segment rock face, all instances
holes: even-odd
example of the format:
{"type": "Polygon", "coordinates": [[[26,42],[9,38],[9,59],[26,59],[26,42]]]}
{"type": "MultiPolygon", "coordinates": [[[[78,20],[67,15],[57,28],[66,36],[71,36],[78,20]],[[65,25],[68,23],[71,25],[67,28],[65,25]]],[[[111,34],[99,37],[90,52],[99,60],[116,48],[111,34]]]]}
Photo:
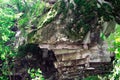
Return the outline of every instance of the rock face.
{"type": "Polygon", "coordinates": [[[93,74],[93,75],[100,74],[98,75],[102,74],[106,74],[110,72],[111,69],[112,71],[112,67],[110,69],[110,66],[112,66],[111,62],[111,54],[105,49],[107,49],[107,45],[105,43],[104,46],[100,47],[101,46],[97,44],[90,47],[88,48],[90,49],[84,49],[82,45],[72,44],[70,44],[60,43],[55,45],[49,44],[43,44],[39,45],[41,48],[46,47],[53,50],[57,60],[54,64],[58,71],[59,76],[59,80],[68,80],[70,79],[75,80],[77,77],[77,79],[81,79],[87,76],[93,74]],[[95,72],[94,74],[91,72],[95,72]]]}
{"type": "MultiPolygon", "coordinates": [[[[54,62],[55,68],[56,68],[58,72],[58,76],[59,76],[57,80],[76,80],[76,78],[80,78],[81,79],[85,77],[90,74],[86,74],[87,71],[91,73],[94,72],[97,74],[108,73],[111,65],[108,64],[111,62],[111,54],[107,50],[108,47],[106,42],[102,42],[102,41],[100,38],[100,30],[101,32],[104,26],[98,24],[101,24],[99,20],[98,13],[95,11],[98,9],[95,0],[89,0],[80,2],[79,0],[60,0],[54,4],[51,9],[40,18],[36,19],[38,23],[36,25],[37,29],[28,31],[30,32],[27,37],[27,43],[35,43],[39,44],[39,47],[42,48],[46,48],[49,50],[53,50],[54,53],[57,60],[54,62]],[[103,68],[104,66],[105,68],[105,69],[103,68]]],[[[110,32],[106,33],[108,26],[107,24],[106,27],[104,31],[107,35],[110,32]]],[[[54,76],[50,76],[48,79],[48,80],[52,80],[54,79],[50,79],[54,76]]],[[[44,56],[47,56],[45,55],[47,54],[43,53],[44,56]]],[[[114,24],[113,22],[113,26],[114,28],[114,24]]]]}

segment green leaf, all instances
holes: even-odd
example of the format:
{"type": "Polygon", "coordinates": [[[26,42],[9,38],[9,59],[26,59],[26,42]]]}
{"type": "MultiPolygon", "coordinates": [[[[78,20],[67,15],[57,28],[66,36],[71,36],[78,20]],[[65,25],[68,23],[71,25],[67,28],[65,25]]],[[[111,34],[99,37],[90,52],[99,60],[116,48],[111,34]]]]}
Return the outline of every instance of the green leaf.
{"type": "Polygon", "coordinates": [[[31,69],[31,72],[35,72],[35,69],[31,69]]]}
{"type": "Polygon", "coordinates": [[[5,56],[6,56],[4,52],[2,55],[1,53],[1,59],[4,60],[5,60],[5,56]]]}
{"type": "Polygon", "coordinates": [[[16,20],[17,19],[18,19],[24,14],[22,12],[15,15],[16,20]]]}
{"type": "Polygon", "coordinates": [[[106,38],[104,34],[102,33],[100,33],[100,36],[102,40],[105,40],[106,38]]]}
{"type": "Polygon", "coordinates": [[[116,59],[120,59],[120,53],[117,53],[116,55],[116,59]]]}
{"type": "Polygon", "coordinates": [[[35,74],[33,74],[35,73],[31,74],[31,78],[35,78],[35,74]]]}
{"type": "Polygon", "coordinates": [[[10,39],[5,35],[2,36],[3,41],[6,41],[10,39]]]}

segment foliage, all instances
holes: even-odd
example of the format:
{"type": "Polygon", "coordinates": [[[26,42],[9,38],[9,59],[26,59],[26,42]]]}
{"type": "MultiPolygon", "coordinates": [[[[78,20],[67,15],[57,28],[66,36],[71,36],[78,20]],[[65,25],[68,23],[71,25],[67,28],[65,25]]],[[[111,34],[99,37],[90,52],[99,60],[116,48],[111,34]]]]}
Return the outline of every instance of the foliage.
{"type": "Polygon", "coordinates": [[[16,4],[17,6],[16,5],[18,12],[22,13],[22,15],[17,21],[17,26],[21,31],[21,33],[22,31],[21,36],[25,38],[23,39],[28,39],[26,38],[30,36],[28,34],[31,33],[30,35],[31,37],[35,32],[35,31],[37,28],[37,24],[41,23],[42,26],[41,20],[42,21],[47,17],[42,15],[44,14],[45,10],[46,11],[45,7],[45,3],[41,0],[34,0],[36,1],[32,0],[18,0],[16,4]],[[39,17],[40,19],[40,20],[38,19],[39,17]]]}
{"type": "MultiPolygon", "coordinates": [[[[29,23],[30,24],[29,20],[30,22],[31,20],[31,22],[39,16],[40,16],[44,8],[44,4],[41,3],[43,2],[37,2],[35,3],[31,6],[29,6],[29,10],[28,8],[26,12],[25,11],[22,17],[21,18],[18,23],[19,23],[19,26],[28,26],[24,24],[26,23],[27,25],[29,23]],[[40,4],[41,4],[41,5],[40,6],[40,4]]],[[[25,6],[25,8],[26,8],[26,7],[25,6]]],[[[22,12],[23,12],[23,11],[22,10],[22,12]]]]}
{"type": "Polygon", "coordinates": [[[112,73],[107,76],[102,77],[100,76],[99,75],[100,80],[119,80],[120,78],[120,25],[118,24],[116,24],[116,28],[114,33],[113,34],[112,32],[108,38],[104,38],[104,41],[105,39],[108,43],[109,48],[108,49],[111,53],[115,53],[115,60],[113,62],[113,71],[111,72],[112,73]]]}
{"type": "Polygon", "coordinates": [[[10,8],[5,8],[5,9],[1,7],[0,8],[0,42],[1,40],[0,45],[0,51],[1,59],[4,60],[6,56],[6,54],[11,53],[9,50],[10,50],[10,47],[5,45],[7,44],[6,43],[9,41],[10,41],[10,36],[11,38],[14,34],[10,29],[10,27],[14,25],[14,15],[16,14],[14,14],[12,9],[10,8]]]}
{"type": "MultiPolygon", "coordinates": [[[[0,7],[0,59],[3,63],[2,64],[2,68],[0,68],[1,72],[2,72],[1,75],[9,75],[10,73],[10,69],[9,71],[10,67],[8,64],[10,59],[15,57],[15,53],[14,55],[15,52],[13,50],[11,45],[13,44],[9,43],[14,41],[12,41],[14,36],[14,32],[13,32],[10,30],[13,25],[14,27],[16,17],[18,17],[13,8],[7,6],[10,4],[7,2],[1,1],[0,4],[1,4],[0,7]]],[[[0,79],[5,80],[8,78],[5,76],[0,76],[0,79]]]]}
{"type": "Polygon", "coordinates": [[[29,69],[28,72],[30,75],[32,79],[33,80],[45,80],[42,75],[42,73],[40,69],[34,70],[36,69],[29,69]]]}
{"type": "Polygon", "coordinates": [[[62,12],[66,11],[66,8],[67,7],[68,10],[67,10],[66,14],[66,16],[68,12],[68,16],[72,19],[71,20],[68,24],[66,28],[66,33],[68,36],[69,37],[75,37],[73,36],[78,37],[74,39],[76,39],[86,37],[83,35],[87,34],[88,31],[90,31],[94,33],[96,30],[98,35],[101,30],[101,32],[103,31],[105,26],[103,24],[106,22],[108,22],[108,28],[104,34],[105,36],[102,35],[102,37],[109,36],[110,33],[114,31],[115,25],[114,19],[117,23],[118,21],[115,16],[117,16],[119,15],[115,13],[119,11],[115,11],[117,6],[117,10],[119,10],[119,8],[120,8],[118,4],[120,2],[117,0],[108,2],[103,0],[98,0],[98,1],[92,0],[88,1],[82,0],[74,0],[74,2],[70,1],[71,2],[67,2],[69,3],[68,8],[67,5],[67,4],[65,6],[63,10],[65,10],[62,12]],[[73,16],[75,17],[71,17],[69,14],[69,10],[73,11],[72,12],[72,16],[73,16]],[[101,4],[99,1],[102,1],[101,4]],[[114,5],[115,4],[117,5],[114,5]]]}
{"type": "Polygon", "coordinates": [[[109,49],[110,51],[115,53],[114,67],[114,68],[111,75],[110,76],[110,80],[119,80],[120,78],[120,45],[119,47],[120,43],[120,25],[116,24],[116,29],[114,33],[111,33],[111,34],[107,40],[108,41],[108,45],[109,43],[111,47],[109,49]]]}
{"type": "Polygon", "coordinates": [[[0,80],[7,80],[9,79],[5,76],[0,76],[0,80]]]}
{"type": "MultiPolygon", "coordinates": [[[[87,1],[83,0],[76,0],[68,2],[68,4],[64,3],[66,4],[63,3],[63,6],[65,6],[63,10],[62,8],[62,13],[65,14],[65,18],[66,16],[68,17],[69,15],[70,21],[66,21],[67,23],[65,32],[68,37],[76,40],[79,39],[83,39],[88,32],[90,31],[91,32],[95,32],[96,30],[98,35],[101,30],[102,32],[102,30],[104,26],[101,26],[102,22],[113,20],[113,15],[111,15],[112,7],[107,4],[108,3],[101,4],[96,1],[98,0],[91,0],[87,1]],[[71,10],[71,14],[70,12],[71,10]],[[99,26],[101,27],[98,27],[99,26]]],[[[62,0],[63,2],[65,1],[63,0],[62,0]]],[[[64,21],[66,20],[62,20],[64,21]]]]}
{"type": "MultiPolygon", "coordinates": [[[[22,23],[21,21],[19,25],[19,26],[24,25],[25,27],[24,23],[24,19],[22,22],[21,14],[23,16],[28,15],[28,14],[24,14],[24,12],[26,13],[28,9],[28,4],[30,9],[31,7],[30,11],[31,11],[29,14],[30,16],[28,17],[32,16],[37,16],[41,13],[39,9],[39,7],[43,6],[41,5],[42,6],[38,5],[40,3],[35,4],[33,1],[34,4],[30,4],[29,0],[28,2],[24,2],[21,0],[11,0],[9,3],[9,0],[8,1],[0,0],[0,61],[2,61],[1,65],[2,63],[2,66],[0,68],[0,80],[6,80],[8,79],[8,75],[11,75],[15,73],[12,73],[11,68],[12,66],[13,68],[13,64],[12,62],[16,56],[16,51],[14,47],[13,43],[15,39],[15,32],[12,31],[12,29],[20,18],[21,18],[22,23]],[[31,5],[33,5],[32,9],[31,6],[31,5]],[[31,13],[33,14],[30,14],[31,13]]],[[[26,19],[27,21],[30,19],[26,19]]],[[[43,80],[40,76],[38,77],[41,78],[43,80]]],[[[33,17],[31,17],[32,20],[33,17]]],[[[38,75],[37,72],[36,75],[38,75]]],[[[37,2],[36,0],[35,2],[37,2]]],[[[39,70],[38,71],[39,73],[39,70]]]]}
{"type": "Polygon", "coordinates": [[[113,14],[117,23],[120,24],[120,14],[119,16],[120,11],[120,7],[119,3],[120,5],[120,0],[111,0],[109,1],[113,7],[113,14]]]}
{"type": "Polygon", "coordinates": [[[5,8],[2,7],[4,6],[0,6],[0,51],[1,59],[4,60],[5,60],[7,56],[9,56],[14,57],[11,55],[12,53],[10,49],[10,45],[9,47],[10,44],[7,44],[8,40],[9,42],[12,36],[13,37],[14,36],[14,32],[13,32],[9,29],[14,25],[15,15],[15,14],[12,8],[6,7],[5,6],[7,5],[4,5],[5,8]]]}
{"type": "MultiPolygon", "coordinates": [[[[40,18],[44,10],[45,4],[44,2],[38,0],[34,2],[28,2],[30,1],[24,2],[24,4],[22,2],[22,0],[18,0],[19,2],[18,3],[23,5],[24,6],[19,6],[24,8],[21,8],[23,9],[19,11],[24,13],[23,14],[22,16],[18,21],[18,26],[21,30],[22,28],[22,31],[25,31],[27,29],[36,28],[36,22],[33,21],[36,20],[39,16],[40,18]]],[[[18,6],[17,8],[20,9],[18,6]]]]}

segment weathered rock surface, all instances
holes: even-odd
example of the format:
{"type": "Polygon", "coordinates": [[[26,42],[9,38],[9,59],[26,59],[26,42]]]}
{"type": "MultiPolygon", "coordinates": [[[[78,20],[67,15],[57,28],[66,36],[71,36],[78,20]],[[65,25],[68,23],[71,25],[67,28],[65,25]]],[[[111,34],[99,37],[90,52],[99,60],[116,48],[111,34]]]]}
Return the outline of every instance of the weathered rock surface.
{"type": "Polygon", "coordinates": [[[51,49],[53,50],[57,60],[54,64],[58,71],[59,77],[58,79],[61,80],[67,80],[72,79],[70,80],[75,80],[76,78],[81,79],[87,76],[92,74],[94,75],[99,74],[99,75],[104,74],[108,74],[112,68],[113,67],[109,67],[112,66],[111,59],[111,55],[109,51],[107,51],[107,44],[105,44],[105,41],[103,45],[101,48],[99,44],[94,45],[90,47],[88,48],[90,49],[85,49],[84,50],[83,45],[71,44],[60,43],[55,45],[56,44],[41,44],[39,45],[41,48],[48,47],[46,48],[51,49]],[[94,71],[94,74],[93,73],[94,71]]]}

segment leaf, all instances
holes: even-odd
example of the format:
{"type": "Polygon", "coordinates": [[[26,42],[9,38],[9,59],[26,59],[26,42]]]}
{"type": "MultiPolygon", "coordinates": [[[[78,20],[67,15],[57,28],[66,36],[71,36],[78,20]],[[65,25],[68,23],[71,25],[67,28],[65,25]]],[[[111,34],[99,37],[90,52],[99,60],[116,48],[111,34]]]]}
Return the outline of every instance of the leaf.
{"type": "Polygon", "coordinates": [[[5,35],[2,36],[3,41],[6,41],[10,39],[5,35]]]}
{"type": "Polygon", "coordinates": [[[116,43],[119,42],[120,42],[120,37],[115,39],[116,43]]]}
{"type": "Polygon", "coordinates": [[[120,53],[117,53],[116,55],[116,59],[120,59],[120,53]]]}
{"type": "Polygon", "coordinates": [[[111,52],[114,52],[116,50],[113,48],[109,48],[107,49],[111,52]]]}
{"type": "Polygon", "coordinates": [[[15,15],[16,20],[17,19],[18,19],[24,14],[22,12],[15,15]]]}
{"type": "Polygon", "coordinates": [[[4,60],[5,58],[5,54],[3,54],[5,53],[1,54],[1,59],[4,60]]]}
{"type": "Polygon", "coordinates": [[[32,73],[31,76],[31,78],[35,78],[35,74],[32,73]]]}
{"type": "Polygon", "coordinates": [[[35,69],[32,69],[31,72],[35,72],[35,69]]]}
{"type": "Polygon", "coordinates": [[[100,38],[103,40],[107,39],[106,38],[104,34],[102,33],[100,33],[100,38]]]}

